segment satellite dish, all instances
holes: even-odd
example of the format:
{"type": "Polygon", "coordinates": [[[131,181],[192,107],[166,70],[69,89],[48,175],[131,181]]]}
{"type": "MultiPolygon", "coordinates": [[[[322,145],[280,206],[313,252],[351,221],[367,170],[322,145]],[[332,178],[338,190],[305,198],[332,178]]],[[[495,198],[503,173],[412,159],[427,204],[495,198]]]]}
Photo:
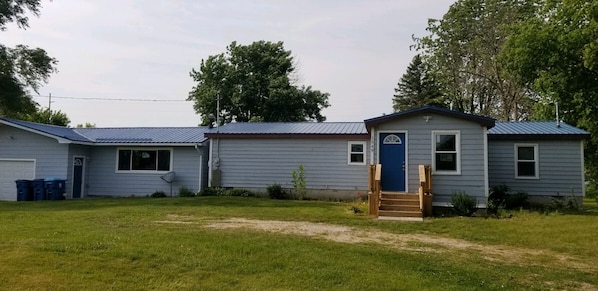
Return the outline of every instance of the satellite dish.
{"type": "Polygon", "coordinates": [[[161,179],[170,184],[170,195],[172,198],[172,182],[174,181],[175,177],[175,173],[176,172],[172,171],[160,176],[161,179]]]}
{"type": "Polygon", "coordinates": [[[175,177],[175,172],[173,171],[171,171],[159,177],[163,180],[168,183],[172,183],[174,181],[175,177]]]}

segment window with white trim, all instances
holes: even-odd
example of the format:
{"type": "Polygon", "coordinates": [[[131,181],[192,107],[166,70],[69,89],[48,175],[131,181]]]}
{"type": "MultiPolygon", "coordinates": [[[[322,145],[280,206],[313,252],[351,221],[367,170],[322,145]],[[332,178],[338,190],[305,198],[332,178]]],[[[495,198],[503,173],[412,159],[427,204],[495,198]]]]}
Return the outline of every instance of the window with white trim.
{"type": "Polygon", "coordinates": [[[432,136],[433,142],[432,146],[433,154],[433,171],[438,174],[460,174],[460,131],[433,131],[432,136]]]}
{"type": "Polygon", "coordinates": [[[524,179],[539,179],[538,154],[538,144],[515,144],[515,178],[524,179]]]}
{"type": "Polygon", "coordinates": [[[172,149],[143,149],[117,149],[117,172],[167,172],[171,170],[172,158],[172,149]]]}
{"type": "Polygon", "coordinates": [[[348,144],[348,164],[351,165],[365,165],[366,163],[366,157],[365,153],[366,149],[366,142],[358,141],[349,141],[348,144]]]}

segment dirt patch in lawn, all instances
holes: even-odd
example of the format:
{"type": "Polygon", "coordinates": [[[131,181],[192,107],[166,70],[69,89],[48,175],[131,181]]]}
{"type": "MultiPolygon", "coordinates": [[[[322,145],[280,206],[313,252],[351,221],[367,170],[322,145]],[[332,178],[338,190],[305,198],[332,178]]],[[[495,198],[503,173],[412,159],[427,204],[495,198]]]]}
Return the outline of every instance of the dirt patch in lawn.
{"type": "Polygon", "coordinates": [[[372,243],[387,246],[391,248],[409,251],[442,253],[465,250],[469,253],[476,252],[483,258],[490,261],[515,264],[524,266],[537,265],[546,266],[548,261],[553,266],[564,268],[573,268],[590,272],[598,269],[595,265],[586,263],[577,258],[547,250],[537,250],[497,245],[485,245],[464,240],[424,234],[397,234],[380,231],[366,230],[343,226],[320,223],[289,221],[255,220],[240,218],[233,218],[207,223],[206,227],[218,229],[249,229],[270,232],[306,236],[344,243],[358,244],[363,243],[372,243]]]}

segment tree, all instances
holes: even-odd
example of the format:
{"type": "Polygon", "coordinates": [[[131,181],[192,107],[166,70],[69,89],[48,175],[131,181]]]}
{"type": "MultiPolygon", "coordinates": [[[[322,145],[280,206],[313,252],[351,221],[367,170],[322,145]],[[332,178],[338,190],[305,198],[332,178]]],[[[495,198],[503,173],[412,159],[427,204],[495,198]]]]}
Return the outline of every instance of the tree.
{"type": "Polygon", "coordinates": [[[541,117],[553,117],[555,103],[558,102],[564,121],[590,131],[593,137],[585,143],[586,163],[586,176],[594,186],[598,186],[598,1],[570,0],[562,1],[544,0],[538,15],[516,25],[500,56],[505,67],[516,79],[521,84],[527,85],[536,94],[542,97],[543,102],[537,104],[538,109],[553,116],[536,116],[541,117]]]}
{"type": "MultiPolygon", "coordinates": [[[[37,93],[42,83],[47,83],[51,74],[57,71],[55,67],[58,61],[49,57],[43,49],[39,48],[30,48],[24,45],[18,45],[14,48],[10,48],[0,44],[0,116],[16,117],[23,114],[34,114],[36,111],[36,104],[29,94],[29,89],[37,93]]],[[[6,23],[15,22],[21,29],[26,29],[28,26],[27,10],[37,17],[39,14],[40,0],[0,0],[0,31],[6,30],[6,23]]]]}
{"type": "Polygon", "coordinates": [[[239,45],[234,41],[227,47],[227,52],[211,56],[202,61],[198,72],[194,68],[190,74],[193,79],[197,84],[190,93],[188,100],[194,101],[194,108],[202,117],[202,124],[208,124],[210,114],[219,114],[221,124],[233,121],[241,122],[256,121],[304,121],[309,120],[324,121],[325,117],[321,113],[322,109],[329,107],[328,98],[329,94],[314,90],[309,86],[296,87],[291,81],[295,69],[291,52],[284,49],[282,42],[274,42],[259,41],[248,45],[239,45]],[[217,100],[220,100],[220,112],[217,113],[217,100]]]}
{"type": "Polygon", "coordinates": [[[94,124],[87,122],[84,124],[78,124],[77,123],[76,128],[95,128],[97,124],[93,123],[94,124]]]}
{"type": "Polygon", "coordinates": [[[527,90],[505,73],[497,57],[510,32],[508,28],[512,24],[533,16],[536,10],[535,0],[459,0],[452,5],[442,19],[429,21],[427,29],[431,34],[421,38],[415,38],[415,47],[421,51],[424,62],[428,63],[441,85],[442,92],[455,109],[460,111],[485,115],[504,120],[517,120],[526,118],[533,104],[533,95],[529,95],[527,90]]]}
{"type": "Polygon", "coordinates": [[[18,116],[18,118],[27,121],[39,123],[49,124],[68,127],[70,123],[70,120],[66,114],[60,111],[54,111],[47,108],[46,109],[38,108],[35,112],[18,116]]]}
{"type": "Polygon", "coordinates": [[[430,73],[425,63],[422,62],[421,56],[418,53],[412,60],[407,69],[406,73],[402,76],[395,89],[395,93],[393,100],[393,107],[394,111],[401,111],[419,107],[426,105],[443,106],[442,102],[440,98],[442,95],[434,79],[430,73]]]}

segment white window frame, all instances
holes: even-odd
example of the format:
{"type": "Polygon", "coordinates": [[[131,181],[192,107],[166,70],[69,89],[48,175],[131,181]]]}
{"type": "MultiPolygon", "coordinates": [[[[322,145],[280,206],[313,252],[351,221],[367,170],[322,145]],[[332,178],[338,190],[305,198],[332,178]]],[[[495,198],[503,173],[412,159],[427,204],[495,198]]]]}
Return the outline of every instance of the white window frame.
{"type": "Polygon", "coordinates": [[[367,142],[365,141],[348,141],[347,161],[348,165],[366,165],[366,161],[367,155],[366,157],[367,142]],[[363,156],[363,162],[352,162],[351,159],[351,155],[354,154],[362,154],[363,156]],[[352,145],[362,145],[363,151],[361,152],[352,152],[352,145]]]}
{"type": "Polygon", "coordinates": [[[174,161],[173,152],[173,148],[164,148],[154,147],[150,148],[142,147],[120,147],[116,149],[115,166],[115,173],[129,173],[152,174],[164,174],[173,171],[173,159],[174,161]],[[121,150],[140,151],[156,151],[156,159],[158,156],[157,151],[170,151],[169,171],[157,170],[119,170],[119,153],[121,150]]]}
{"type": "Polygon", "coordinates": [[[539,179],[539,149],[538,144],[521,143],[518,143],[514,144],[514,167],[515,179],[539,179]],[[518,170],[518,163],[521,162],[531,162],[533,161],[535,164],[535,175],[533,176],[520,176],[518,170]],[[534,151],[534,160],[523,160],[519,160],[518,153],[518,149],[521,147],[533,147],[534,151]]]}
{"type": "Polygon", "coordinates": [[[431,159],[432,161],[432,170],[433,174],[440,175],[461,175],[461,145],[460,130],[440,130],[438,131],[431,131],[432,143],[431,147],[432,151],[431,159]],[[442,170],[436,170],[436,153],[456,153],[456,170],[452,171],[442,170]],[[456,148],[454,152],[442,151],[436,151],[436,135],[455,135],[455,148],[456,148]]]}

